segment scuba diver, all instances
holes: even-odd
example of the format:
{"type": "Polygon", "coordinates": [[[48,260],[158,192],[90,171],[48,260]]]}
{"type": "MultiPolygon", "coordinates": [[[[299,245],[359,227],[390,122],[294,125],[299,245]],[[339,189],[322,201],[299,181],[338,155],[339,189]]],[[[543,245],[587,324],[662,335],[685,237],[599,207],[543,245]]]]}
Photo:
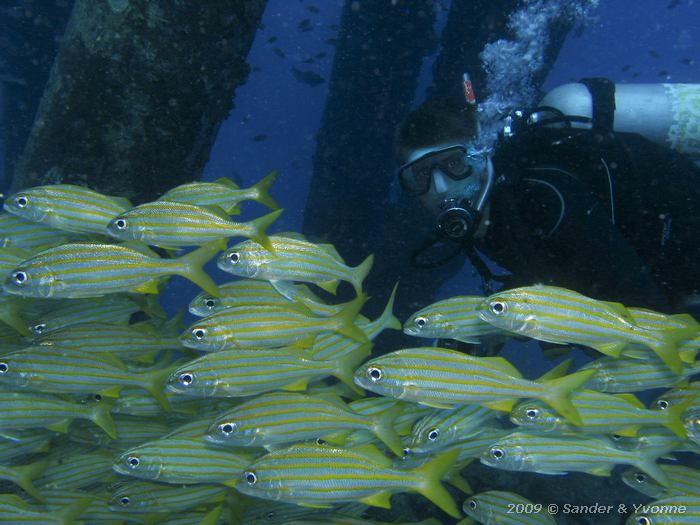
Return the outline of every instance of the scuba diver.
{"type": "Polygon", "coordinates": [[[464,250],[487,284],[498,283],[504,288],[541,283],[566,287],[596,298],[673,313],[685,312],[700,303],[700,169],[689,157],[700,158],[700,85],[617,85],[605,79],[586,79],[551,90],[533,112],[515,111],[505,119],[494,145],[480,131],[478,109],[465,74],[465,103],[429,99],[404,120],[396,132],[395,147],[400,166],[398,175],[403,191],[419,200],[435,217],[435,229],[413,256],[416,267],[435,267],[464,250]],[[505,276],[495,275],[481,254],[509,273],[505,276]]]}

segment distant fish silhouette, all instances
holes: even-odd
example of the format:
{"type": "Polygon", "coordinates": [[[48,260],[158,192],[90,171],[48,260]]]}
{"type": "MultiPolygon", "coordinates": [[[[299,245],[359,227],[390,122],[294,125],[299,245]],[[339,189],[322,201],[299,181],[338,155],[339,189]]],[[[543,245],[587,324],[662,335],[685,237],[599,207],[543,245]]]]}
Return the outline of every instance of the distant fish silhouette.
{"type": "Polygon", "coordinates": [[[315,62],[315,59],[311,57],[301,61],[305,64],[311,64],[315,62]]]}
{"type": "Polygon", "coordinates": [[[260,134],[256,135],[251,139],[255,142],[261,142],[267,140],[268,136],[265,134],[260,134]]]}
{"type": "Polygon", "coordinates": [[[668,71],[664,70],[657,72],[657,76],[667,78],[665,79],[670,79],[671,77],[668,71]]]}
{"type": "Polygon", "coordinates": [[[327,55],[327,53],[322,51],[322,52],[317,53],[315,56],[316,59],[321,59],[326,57],[327,55]]]}
{"type": "Polygon", "coordinates": [[[686,65],[693,65],[695,61],[691,58],[685,58],[681,60],[680,61],[680,62],[686,65]]]}
{"type": "Polygon", "coordinates": [[[269,43],[273,43],[277,41],[278,39],[278,37],[276,36],[272,36],[267,39],[268,44],[269,43]]]}
{"type": "Polygon", "coordinates": [[[320,11],[318,7],[314,5],[309,5],[308,7],[307,5],[307,10],[315,14],[319,13],[320,11]]]}
{"type": "Polygon", "coordinates": [[[655,50],[654,49],[650,49],[648,52],[651,57],[656,58],[660,58],[660,54],[655,50]]]}
{"type": "Polygon", "coordinates": [[[313,24],[310,19],[303,19],[297,26],[298,30],[302,32],[307,32],[312,30],[313,28],[313,24]]]}
{"type": "Polygon", "coordinates": [[[273,47],[273,52],[279,57],[284,59],[286,56],[285,54],[280,48],[276,47],[274,49],[273,47]]]}
{"type": "Polygon", "coordinates": [[[311,86],[316,86],[321,84],[325,82],[325,79],[323,77],[312,71],[306,71],[300,70],[295,67],[291,67],[291,71],[294,77],[301,82],[311,86]]]}
{"type": "Polygon", "coordinates": [[[632,66],[631,64],[626,64],[620,69],[624,72],[626,72],[630,70],[632,66]]]}
{"type": "Polygon", "coordinates": [[[673,9],[679,5],[681,4],[681,0],[671,0],[671,1],[667,7],[669,9],[673,9]]]}

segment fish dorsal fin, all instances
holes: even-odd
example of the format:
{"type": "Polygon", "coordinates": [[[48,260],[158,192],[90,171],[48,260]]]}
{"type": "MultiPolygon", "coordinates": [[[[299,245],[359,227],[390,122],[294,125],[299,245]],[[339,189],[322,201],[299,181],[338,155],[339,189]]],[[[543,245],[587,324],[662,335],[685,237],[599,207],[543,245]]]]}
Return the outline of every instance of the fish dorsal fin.
{"type": "Polygon", "coordinates": [[[573,358],[569,358],[554,367],[537,379],[537,381],[544,381],[557,378],[562,377],[567,374],[570,367],[573,362],[573,358]]]}
{"type": "Polygon", "coordinates": [[[133,204],[127,199],[123,197],[115,196],[108,196],[111,200],[119,206],[123,208],[125,211],[130,209],[133,208],[133,204]]]}
{"type": "Polygon", "coordinates": [[[635,407],[635,408],[646,409],[644,405],[637,397],[632,394],[628,393],[622,393],[618,394],[615,394],[615,397],[619,398],[627,402],[635,407]]]}
{"type": "Polygon", "coordinates": [[[231,189],[239,189],[239,187],[235,182],[230,179],[226,177],[221,177],[213,181],[214,183],[222,185],[227,187],[231,189]]]}
{"type": "Polygon", "coordinates": [[[278,232],[273,235],[276,237],[282,237],[301,241],[308,242],[308,241],[304,235],[298,232],[278,232]]]}
{"type": "Polygon", "coordinates": [[[370,444],[360,446],[351,448],[351,451],[360,455],[371,461],[376,465],[387,468],[392,466],[392,460],[386,456],[375,446],[370,444]]]}
{"type": "Polygon", "coordinates": [[[522,374],[508,361],[504,358],[500,357],[486,357],[480,359],[486,362],[494,368],[510,376],[517,378],[522,378],[522,374]]]}
{"type": "Polygon", "coordinates": [[[302,392],[306,390],[308,386],[308,378],[304,378],[297,381],[288,384],[281,388],[286,391],[296,392],[303,391],[302,392]]]}
{"type": "Polygon", "coordinates": [[[318,244],[317,246],[323,251],[337,261],[345,264],[343,259],[332,244],[318,244]]]}
{"type": "Polygon", "coordinates": [[[599,302],[607,306],[614,311],[614,312],[633,324],[636,324],[632,316],[627,309],[622,303],[617,302],[603,301],[599,302]]]}
{"type": "Polygon", "coordinates": [[[228,213],[220,207],[216,205],[200,205],[200,207],[206,210],[217,217],[221,219],[226,221],[230,221],[230,217],[228,213]]]}
{"type": "Polygon", "coordinates": [[[160,279],[152,279],[132,289],[131,291],[144,294],[159,294],[161,290],[160,290],[159,286],[160,282],[160,279]]]}

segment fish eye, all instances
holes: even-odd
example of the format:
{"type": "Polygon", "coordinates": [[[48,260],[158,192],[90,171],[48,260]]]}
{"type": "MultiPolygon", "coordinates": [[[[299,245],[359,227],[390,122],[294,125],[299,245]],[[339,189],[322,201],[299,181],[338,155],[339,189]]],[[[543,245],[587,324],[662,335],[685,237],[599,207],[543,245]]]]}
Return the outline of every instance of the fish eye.
{"type": "Polygon", "coordinates": [[[194,378],[192,374],[190,373],[185,372],[185,373],[180,374],[179,379],[180,383],[184,386],[189,386],[194,382],[194,378]]]}
{"type": "Polygon", "coordinates": [[[194,328],[192,332],[193,337],[197,340],[200,341],[204,339],[206,335],[206,329],[202,328],[194,328]]]}
{"type": "Polygon", "coordinates": [[[266,519],[271,520],[272,520],[276,517],[276,513],[272,511],[266,514],[266,519]]]}
{"type": "Polygon", "coordinates": [[[640,516],[637,520],[637,524],[640,525],[651,525],[651,521],[645,516],[640,516]]]}
{"type": "Polygon", "coordinates": [[[125,506],[129,505],[130,501],[130,498],[126,496],[124,496],[119,499],[119,501],[120,505],[125,506]]]}
{"type": "Polygon", "coordinates": [[[93,396],[93,400],[98,402],[102,400],[102,396],[100,394],[96,394],[93,396]]]}
{"type": "Polygon", "coordinates": [[[226,255],[226,256],[230,263],[233,264],[237,264],[240,260],[240,256],[239,252],[234,251],[230,252],[226,255]]]}
{"type": "Polygon", "coordinates": [[[469,500],[468,503],[469,508],[473,510],[477,508],[477,502],[474,500],[469,500]]]}
{"type": "Polygon", "coordinates": [[[415,325],[420,328],[424,328],[427,323],[427,319],[424,317],[419,317],[415,319],[415,325]]]}
{"type": "Polygon", "coordinates": [[[16,271],[12,273],[12,279],[15,285],[21,285],[23,284],[27,281],[28,277],[25,271],[16,271]]]}
{"type": "Polygon", "coordinates": [[[4,374],[8,372],[9,368],[8,364],[4,362],[0,362],[0,374],[4,374]]]}
{"type": "Polygon", "coordinates": [[[134,456],[129,456],[126,461],[128,466],[131,468],[136,468],[139,466],[140,462],[139,458],[134,456]]]}
{"type": "Polygon", "coordinates": [[[23,195],[18,195],[15,199],[15,204],[20,208],[25,208],[29,203],[27,196],[23,195]]]}
{"type": "Polygon", "coordinates": [[[316,444],[319,445],[326,445],[327,443],[328,442],[321,438],[317,438],[315,441],[316,444]]]}
{"type": "Polygon", "coordinates": [[[410,455],[411,453],[411,449],[407,447],[403,449],[403,457],[404,459],[410,455]]]}
{"type": "Polygon", "coordinates": [[[236,429],[237,425],[233,422],[226,422],[226,423],[219,424],[218,429],[223,435],[228,436],[233,433],[236,429]]]}
{"type": "Polygon", "coordinates": [[[119,218],[113,221],[115,222],[113,223],[117,230],[124,230],[127,228],[128,224],[126,219],[122,218],[119,218]]]}
{"type": "Polygon", "coordinates": [[[213,298],[208,298],[204,300],[204,304],[206,308],[213,309],[216,305],[216,300],[213,298]]]}
{"type": "Polygon", "coordinates": [[[635,481],[641,484],[641,483],[645,483],[647,480],[646,475],[640,472],[636,472],[634,477],[635,481]]]}
{"type": "Polygon", "coordinates": [[[251,486],[256,484],[258,480],[256,475],[255,473],[251,471],[246,471],[248,472],[244,472],[244,477],[247,483],[251,486]]]}
{"type": "Polygon", "coordinates": [[[526,410],[525,414],[528,419],[533,420],[537,418],[539,414],[539,410],[537,409],[532,408],[527,410],[526,410]]]}
{"type": "Polygon", "coordinates": [[[502,459],[505,455],[505,453],[502,449],[495,447],[490,449],[490,453],[493,458],[498,460],[502,459]]]}
{"type": "Polygon", "coordinates": [[[507,306],[505,302],[499,301],[492,301],[489,305],[489,309],[494,315],[499,316],[505,314],[507,310],[507,306]]]}
{"type": "Polygon", "coordinates": [[[383,373],[381,369],[376,367],[371,367],[367,369],[367,374],[372,382],[378,382],[382,379],[383,375],[383,373]]]}
{"type": "Polygon", "coordinates": [[[46,328],[46,324],[44,323],[40,323],[31,327],[31,331],[32,331],[37,334],[42,334],[46,328]]]}
{"type": "Polygon", "coordinates": [[[659,400],[658,400],[656,404],[658,409],[662,410],[666,410],[669,406],[669,402],[667,400],[661,399],[659,400]]]}
{"type": "Polygon", "coordinates": [[[434,428],[430,429],[427,435],[428,440],[432,442],[436,441],[438,438],[440,434],[440,430],[437,428],[434,428]]]}

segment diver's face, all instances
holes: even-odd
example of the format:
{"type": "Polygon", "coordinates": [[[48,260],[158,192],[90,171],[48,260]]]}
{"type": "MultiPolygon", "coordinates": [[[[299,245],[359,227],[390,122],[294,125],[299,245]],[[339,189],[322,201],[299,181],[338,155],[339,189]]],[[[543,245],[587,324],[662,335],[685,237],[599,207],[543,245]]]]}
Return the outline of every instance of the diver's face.
{"type": "Polygon", "coordinates": [[[463,146],[460,144],[441,144],[426,148],[422,148],[412,151],[405,162],[409,163],[426,159],[416,164],[422,164],[420,174],[415,170],[417,176],[430,179],[427,185],[427,191],[419,195],[422,204],[430,211],[435,214],[439,214],[445,201],[453,199],[471,198],[478,190],[480,181],[486,168],[485,159],[473,162],[470,158],[465,160],[466,154],[463,150],[450,151],[451,146],[463,146]],[[436,153],[445,150],[444,156],[436,153]],[[435,158],[435,163],[431,162],[435,158]]]}

